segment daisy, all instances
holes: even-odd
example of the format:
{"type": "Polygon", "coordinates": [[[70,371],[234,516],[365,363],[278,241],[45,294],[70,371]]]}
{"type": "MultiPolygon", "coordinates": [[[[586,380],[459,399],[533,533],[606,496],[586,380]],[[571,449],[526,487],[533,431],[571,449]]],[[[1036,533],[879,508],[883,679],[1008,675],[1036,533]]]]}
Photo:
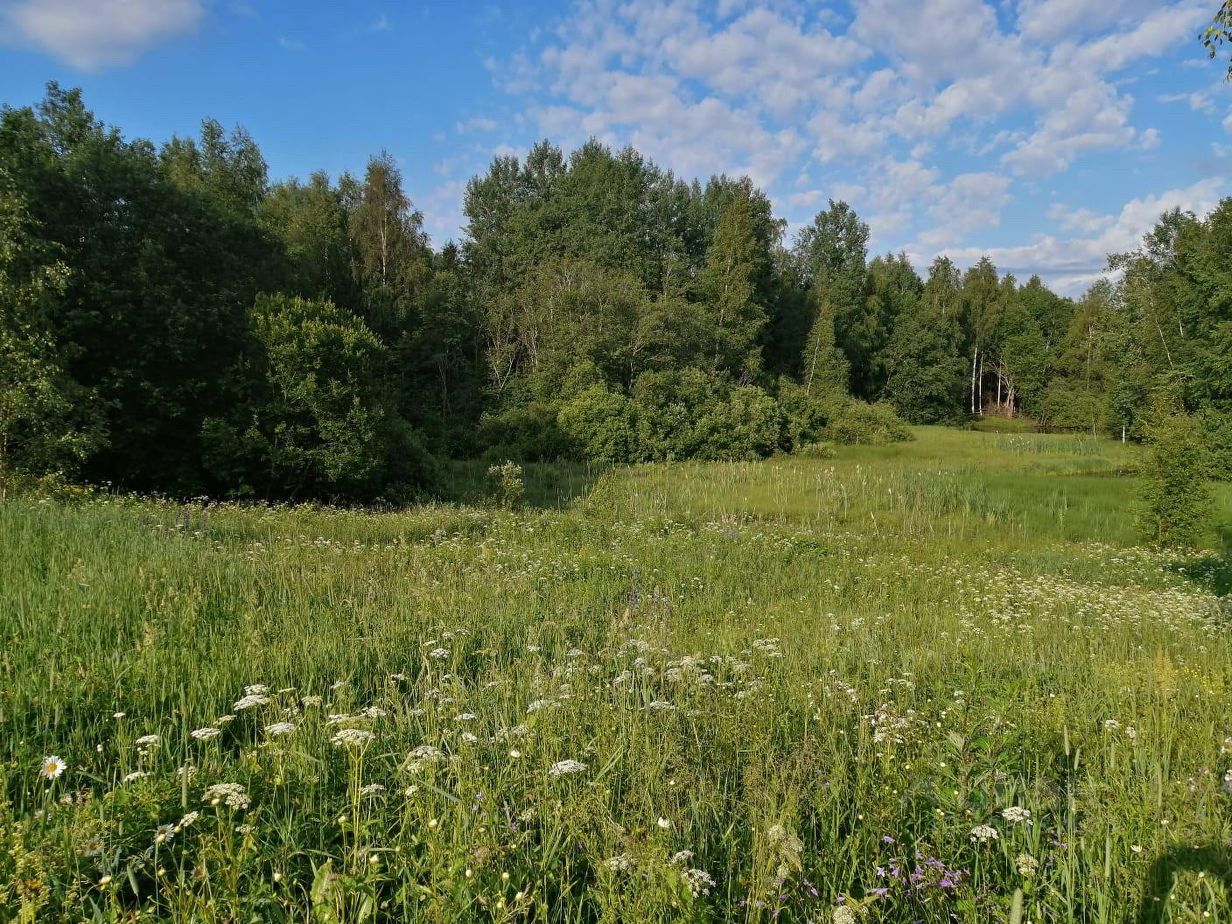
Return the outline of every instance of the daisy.
{"type": "Polygon", "coordinates": [[[40,765],[39,774],[43,779],[50,780],[58,779],[67,769],[67,765],[65,761],[58,756],[52,755],[44,758],[40,765]]]}

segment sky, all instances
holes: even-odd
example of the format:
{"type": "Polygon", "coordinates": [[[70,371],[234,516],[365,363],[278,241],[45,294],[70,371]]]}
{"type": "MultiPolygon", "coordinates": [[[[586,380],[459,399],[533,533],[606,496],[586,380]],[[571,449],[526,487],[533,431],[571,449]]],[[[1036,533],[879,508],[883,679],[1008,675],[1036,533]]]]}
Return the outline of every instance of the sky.
{"type": "Polygon", "coordinates": [[[1202,214],[1232,192],[1232,85],[1223,80],[1227,61],[1210,61],[1198,37],[1219,4],[1214,0],[848,0],[830,3],[799,0],[522,0],[512,3],[266,0],[0,0],[0,102],[17,107],[38,102],[49,79],[83,89],[88,107],[126,134],[158,140],[194,133],[205,116],[247,129],[260,144],[274,180],[323,170],[362,172],[370,155],[392,152],[435,245],[462,238],[464,185],[497,155],[520,154],[542,137],[571,150],[590,137],[636,149],[685,178],[748,173],[771,197],[777,214],[797,230],[832,198],[847,200],[871,226],[874,251],[905,250],[922,271],[940,253],[968,266],[987,252],[1003,272],[1039,276],[1065,294],[1078,295],[1104,271],[1107,253],[1131,249],[1160,213],[1176,206],[1202,214]]]}

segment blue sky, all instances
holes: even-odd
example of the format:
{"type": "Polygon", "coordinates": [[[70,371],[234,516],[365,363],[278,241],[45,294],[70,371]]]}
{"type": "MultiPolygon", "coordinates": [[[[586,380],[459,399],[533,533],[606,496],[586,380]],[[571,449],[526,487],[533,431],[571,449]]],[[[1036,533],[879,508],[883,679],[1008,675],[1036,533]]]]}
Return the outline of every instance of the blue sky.
{"type": "Polygon", "coordinates": [[[370,153],[392,151],[436,244],[461,235],[464,182],[500,153],[520,153],[540,137],[572,148],[592,135],[619,146],[628,143],[685,177],[747,172],[771,194],[777,213],[798,228],[831,197],[848,199],[871,225],[875,250],[906,249],[922,269],[939,252],[967,265],[988,251],[1003,271],[1039,275],[1073,295],[1100,275],[1107,252],[1130,248],[1162,210],[1176,205],[1202,213],[1232,191],[1232,91],[1221,64],[1208,61],[1197,37],[1218,4],[1213,0],[852,0],[840,4],[786,0],[524,0],[518,3],[273,2],[268,0],[0,0],[0,100],[13,106],[35,102],[48,79],[83,88],[95,114],[132,135],[158,140],[195,131],[204,116],[247,128],[261,145],[273,177],[362,170],[370,153]]]}

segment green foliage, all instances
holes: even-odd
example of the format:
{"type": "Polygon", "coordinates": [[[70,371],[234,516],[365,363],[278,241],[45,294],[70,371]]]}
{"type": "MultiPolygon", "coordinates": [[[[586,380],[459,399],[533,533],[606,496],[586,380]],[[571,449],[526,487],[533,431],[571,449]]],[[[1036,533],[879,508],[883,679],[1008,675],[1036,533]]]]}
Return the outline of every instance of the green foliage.
{"type": "Polygon", "coordinates": [[[1143,532],[1148,540],[1163,546],[1194,546],[1205,536],[1210,525],[1212,497],[1207,481],[1209,474],[1209,460],[1200,425],[1194,417],[1161,402],[1153,410],[1153,417],[1148,430],[1149,460],[1144,468],[1141,492],[1141,521],[1143,532]]]}
{"type": "Polygon", "coordinates": [[[520,507],[524,503],[525,493],[524,473],[522,467],[515,462],[508,460],[504,463],[490,466],[487,471],[490,497],[500,506],[509,509],[520,507]]]}
{"type": "MultiPolygon", "coordinates": [[[[0,509],[0,672],[5,733],[0,740],[0,904],[6,918],[46,921],[631,922],[842,922],[835,908],[863,909],[856,921],[974,924],[1011,920],[1020,889],[1022,920],[1068,924],[1137,919],[1140,907],[1172,921],[1227,920],[1232,904],[1225,882],[1228,645],[1221,603],[1202,575],[1205,558],[1134,546],[1129,469],[1143,450],[1103,439],[985,434],[925,427],[911,444],[841,447],[835,458],[635,466],[606,472],[586,492],[536,510],[434,503],[390,511],[221,503],[200,507],[104,493],[67,504],[20,496],[0,509]],[[37,775],[51,754],[67,764],[57,779],[37,775]],[[919,849],[927,887],[911,879],[919,849]],[[942,888],[942,870],[963,872],[942,888]]],[[[1232,489],[1220,486],[1218,509],[1232,514],[1232,489]]]]}
{"type": "Polygon", "coordinates": [[[409,428],[397,416],[383,378],[387,361],[385,348],[358,317],[333,304],[283,296],[260,296],[253,309],[253,330],[257,349],[251,360],[254,387],[234,421],[211,419],[205,426],[206,453],[226,476],[224,467],[244,457],[249,489],[265,496],[317,496],[366,501],[431,481],[429,458],[409,428]]]}
{"type": "Polygon", "coordinates": [[[840,444],[882,445],[914,439],[910,429],[889,404],[883,403],[870,404],[856,400],[846,400],[837,405],[829,420],[824,434],[831,440],[840,444]]]}

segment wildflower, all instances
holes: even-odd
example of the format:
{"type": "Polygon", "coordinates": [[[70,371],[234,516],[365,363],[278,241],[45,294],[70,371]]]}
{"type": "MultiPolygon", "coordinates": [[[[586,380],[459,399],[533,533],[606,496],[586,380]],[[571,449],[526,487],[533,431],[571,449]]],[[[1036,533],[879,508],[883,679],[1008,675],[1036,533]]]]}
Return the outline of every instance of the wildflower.
{"type": "Polygon", "coordinates": [[[661,710],[666,711],[675,710],[677,706],[667,701],[657,700],[649,703],[646,707],[647,710],[657,711],[661,710]]]}
{"type": "Polygon", "coordinates": [[[223,726],[233,721],[237,717],[233,714],[229,714],[218,717],[215,721],[215,724],[219,726],[223,726]]]}
{"type": "Polygon", "coordinates": [[[697,868],[685,871],[684,877],[694,897],[710,894],[710,890],[716,885],[715,880],[705,871],[697,868]]]}
{"type": "Polygon", "coordinates": [[[237,712],[251,708],[255,706],[264,705],[269,702],[269,698],[262,694],[247,694],[243,697],[234,703],[233,707],[237,712]]]}
{"type": "Polygon", "coordinates": [[[986,824],[981,824],[972,828],[970,834],[970,838],[973,843],[979,843],[984,844],[999,839],[999,834],[996,829],[986,824]]]}
{"type": "Polygon", "coordinates": [[[255,684],[246,686],[244,691],[246,696],[263,696],[269,693],[269,687],[264,684],[255,684]]]}
{"type": "Polygon", "coordinates": [[[430,745],[425,744],[415,747],[410,753],[410,757],[415,760],[428,761],[435,761],[441,759],[444,755],[440,749],[430,745]]]}
{"type": "Polygon", "coordinates": [[[546,699],[539,699],[528,704],[527,713],[529,714],[539,710],[545,708],[555,705],[553,701],[546,699]]]}
{"type": "Polygon", "coordinates": [[[365,747],[375,739],[375,735],[371,732],[366,730],[353,728],[343,728],[333,735],[331,742],[337,746],[361,748],[365,747]]]}
{"type": "Polygon", "coordinates": [[[1132,726],[1125,727],[1125,735],[1131,740],[1135,740],[1138,734],[1136,728],[1132,726]]]}
{"type": "Polygon", "coordinates": [[[136,739],[135,744],[139,747],[148,747],[156,745],[161,741],[160,736],[156,734],[147,734],[136,739]]]}
{"type": "Polygon", "coordinates": [[[369,796],[378,794],[385,791],[385,787],[381,784],[377,783],[371,783],[362,787],[360,791],[361,795],[369,796]]]}
{"type": "Polygon", "coordinates": [[[1105,730],[1112,732],[1120,729],[1121,725],[1119,721],[1115,719],[1108,719],[1103,722],[1105,730]]]}
{"type": "Polygon", "coordinates": [[[273,737],[280,736],[292,733],[296,728],[296,724],[289,722],[278,722],[265,726],[264,730],[266,735],[273,737]]]}
{"type": "Polygon", "coordinates": [[[692,860],[694,856],[693,852],[689,850],[682,850],[673,855],[670,862],[674,865],[681,865],[692,860]]]}
{"type": "Polygon", "coordinates": [[[460,713],[454,717],[454,722],[466,722],[473,721],[477,718],[475,714],[469,713],[460,713]]]}
{"type": "Polygon", "coordinates": [[[224,804],[228,807],[236,809],[247,808],[250,803],[250,798],[242,784],[224,782],[211,785],[206,788],[203,798],[204,803],[212,805],[224,804]]]}
{"type": "Polygon", "coordinates": [[[845,906],[839,906],[834,909],[832,913],[832,924],[856,924],[858,919],[857,914],[852,908],[845,906]]]}
{"type": "Polygon", "coordinates": [[[627,854],[621,854],[609,858],[604,861],[604,865],[610,870],[614,872],[625,872],[632,868],[633,864],[632,858],[627,854]]]}
{"type": "Polygon", "coordinates": [[[59,778],[66,771],[67,765],[65,761],[58,756],[52,755],[44,758],[41,763],[39,771],[39,776],[47,780],[54,780],[59,778]]]}
{"type": "Polygon", "coordinates": [[[1028,853],[1020,853],[1014,860],[1015,867],[1019,874],[1025,877],[1031,877],[1038,871],[1039,865],[1039,861],[1028,853]]]}
{"type": "Polygon", "coordinates": [[[302,697],[301,701],[302,705],[306,707],[320,706],[322,703],[322,697],[318,695],[310,695],[302,697]]]}
{"type": "Polygon", "coordinates": [[[153,841],[157,844],[163,844],[172,840],[176,832],[175,826],[171,824],[161,824],[156,829],[153,841]]]}
{"type": "Polygon", "coordinates": [[[449,650],[442,647],[437,647],[429,652],[429,657],[439,660],[449,658],[449,650]]]}
{"type": "Polygon", "coordinates": [[[213,726],[201,727],[190,732],[190,737],[196,740],[209,740],[221,735],[221,729],[213,726]]]}
{"type": "Polygon", "coordinates": [[[672,822],[668,819],[664,817],[659,817],[657,820],[657,826],[662,830],[669,830],[672,826],[672,822]]]}
{"type": "Polygon", "coordinates": [[[118,720],[123,719],[126,715],[126,713],[122,711],[117,712],[113,713],[113,719],[118,720]]]}
{"type": "Polygon", "coordinates": [[[460,737],[463,742],[469,744],[473,744],[478,742],[479,738],[471,732],[463,732],[460,737]]]}
{"type": "Polygon", "coordinates": [[[104,845],[101,837],[96,836],[92,836],[85,841],[79,849],[79,853],[83,856],[89,858],[97,857],[102,855],[104,849],[104,845]]]}
{"type": "Polygon", "coordinates": [[[134,771],[124,776],[122,782],[126,784],[140,780],[149,777],[150,773],[143,771],[134,771]]]}
{"type": "Polygon", "coordinates": [[[556,762],[548,771],[548,775],[552,777],[557,777],[586,771],[587,767],[584,763],[571,759],[567,759],[556,762]]]}
{"type": "Polygon", "coordinates": [[[371,705],[361,710],[361,715],[368,718],[377,719],[387,716],[387,711],[381,707],[375,705],[371,705]]]}
{"type": "Polygon", "coordinates": [[[199,817],[199,812],[195,811],[190,811],[182,817],[176,826],[177,830],[182,830],[192,825],[199,817]]]}
{"type": "Polygon", "coordinates": [[[1028,809],[1016,806],[1011,806],[1004,809],[1001,814],[1004,819],[1011,823],[1029,822],[1031,818],[1031,813],[1028,809]]]}

